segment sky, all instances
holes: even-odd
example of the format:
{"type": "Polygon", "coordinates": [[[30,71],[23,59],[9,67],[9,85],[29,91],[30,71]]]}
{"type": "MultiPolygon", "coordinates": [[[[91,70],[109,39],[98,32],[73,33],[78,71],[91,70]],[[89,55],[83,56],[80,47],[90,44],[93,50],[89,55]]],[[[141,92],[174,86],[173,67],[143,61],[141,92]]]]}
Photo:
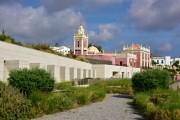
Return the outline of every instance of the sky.
{"type": "Polygon", "coordinates": [[[76,30],[81,23],[84,25],[87,32],[89,36],[89,42],[97,44],[103,47],[104,51],[113,52],[122,50],[123,45],[131,45],[132,43],[136,43],[144,45],[150,47],[153,54],[162,56],[169,55],[175,57],[180,57],[180,0],[0,0],[0,30],[5,29],[6,33],[10,35],[20,41],[24,43],[48,43],[52,45],[59,42],[59,45],[65,45],[71,47],[73,46],[73,35],[76,30]]]}

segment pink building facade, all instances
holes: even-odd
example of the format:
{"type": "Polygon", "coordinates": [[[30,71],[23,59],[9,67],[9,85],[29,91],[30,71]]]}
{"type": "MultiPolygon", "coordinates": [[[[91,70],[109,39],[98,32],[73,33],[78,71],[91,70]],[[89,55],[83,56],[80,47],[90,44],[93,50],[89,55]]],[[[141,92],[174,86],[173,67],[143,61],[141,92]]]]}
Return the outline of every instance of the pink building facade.
{"type": "Polygon", "coordinates": [[[124,53],[128,53],[135,54],[137,56],[136,67],[141,68],[147,68],[151,67],[151,57],[150,48],[147,48],[142,46],[138,44],[133,44],[129,47],[127,46],[126,48],[124,45],[123,50],[124,53]]]}
{"type": "Polygon", "coordinates": [[[116,54],[112,54],[103,53],[99,54],[95,54],[97,55],[91,54],[85,55],[86,58],[91,59],[98,60],[107,61],[111,62],[112,65],[123,66],[127,66],[136,67],[136,55],[127,53],[116,54]]]}
{"type": "Polygon", "coordinates": [[[79,55],[87,58],[90,59],[101,61],[107,61],[111,63],[113,65],[124,66],[128,66],[139,68],[148,68],[151,66],[150,49],[148,48],[142,47],[141,45],[137,44],[133,44],[129,47],[123,47],[123,52],[121,53],[115,54],[117,53],[104,53],[98,52],[97,48],[95,46],[91,47],[88,50],[88,36],[84,29],[82,25],[81,24],[77,32],[75,33],[74,38],[74,53],[75,55],[79,55]]]}

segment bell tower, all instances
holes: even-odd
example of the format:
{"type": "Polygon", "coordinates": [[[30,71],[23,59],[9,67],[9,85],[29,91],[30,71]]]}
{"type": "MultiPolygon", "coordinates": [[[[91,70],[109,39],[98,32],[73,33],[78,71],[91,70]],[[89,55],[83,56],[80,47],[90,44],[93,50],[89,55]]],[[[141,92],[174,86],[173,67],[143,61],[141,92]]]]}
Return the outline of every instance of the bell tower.
{"type": "Polygon", "coordinates": [[[85,30],[82,24],[78,27],[80,28],[78,30],[74,35],[74,54],[77,55],[87,55],[88,53],[88,35],[85,30]]]}

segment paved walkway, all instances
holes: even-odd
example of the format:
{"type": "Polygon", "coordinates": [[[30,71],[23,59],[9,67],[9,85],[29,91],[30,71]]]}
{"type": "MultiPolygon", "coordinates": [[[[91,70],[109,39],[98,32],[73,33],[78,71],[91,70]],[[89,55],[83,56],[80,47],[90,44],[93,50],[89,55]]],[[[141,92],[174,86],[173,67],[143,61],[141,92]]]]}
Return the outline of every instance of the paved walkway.
{"type": "Polygon", "coordinates": [[[62,112],[50,115],[45,116],[37,119],[35,120],[144,120],[141,115],[139,115],[135,109],[130,105],[128,103],[132,101],[132,99],[130,99],[124,96],[116,95],[107,95],[106,99],[102,102],[95,103],[85,106],[70,110],[66,112],[62,112]]]}

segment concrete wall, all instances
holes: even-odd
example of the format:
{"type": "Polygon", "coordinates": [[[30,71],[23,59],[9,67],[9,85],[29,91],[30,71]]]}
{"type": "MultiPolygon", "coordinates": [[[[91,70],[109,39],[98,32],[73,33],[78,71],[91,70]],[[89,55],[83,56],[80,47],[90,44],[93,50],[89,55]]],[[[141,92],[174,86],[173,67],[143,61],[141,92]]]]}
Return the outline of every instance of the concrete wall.
{"type": "Polygon", "coordinates": [[[105,69],[104,65],[93,65],[93,69],[96,70],[96,78],[105,78],[105,69]]]}
{"type": "Polygon", "coordinates": [[[96,77],[99,78],[106,78],[104,79],[109,78],[131,78],[134,73],[139,72],[140,72],[140,68],[126,67],[121,66],[107,65],[93,65],[93,67],[96,71],[96,77]]]}
{"type": "Polygon", "coordinates": [[[76,79],[80,79],[88,77],[97,78],[103,78],[118,77],[122,77],[122,72],[124,72],[123,78],[124,77],[131,77],[134,72],[139,72],[140,70],[141,69],[126,67],[110,65],[93,65],[89,63],[83,62],[68,58],[55,55],[35,50],[7,43],[1,42],[0,43],[0,52],[1,50],[0,59],[0,80],[4,80],[6,82],[7,79],[9,75],[9,72],[14,69],[27,68],[42,68],[46,70],[55,78],[56,82],[66,81],[76,79]]]}
{"type": "MultiPolygon", "coordinates": [[[[0,79],[3,80],[7,79],[9,71],[15,68],[17,69],[20,68],[36,68],[34,67],[42,68],[47,70],[55,77],[56,81],[66,81],[70,79],[70,68],[74,70],[74,74],[73,78],[71,75],[71,78],[76,79],[77,79],[77,69],[79,69],[81,73],[83,69],[84,70],[87,70],[85,71],[92,70],[92,65],[88,63],[79,61],[72,59],[51,54],[39,51],[32,49],[27,48],[11,44],[6,43],[4,42],[0,42],[0,52],[1,50],[0,59],[0,79]],[[7,61],[14,61],[14,63],[10,62],[7,61]],[[63,75],[61,74],[64,73],[63,75]],[[4,62],[5,60],[5,64],[4,62]]],[[[83,78],[81,75],[80,78],[83,78]]]]}

